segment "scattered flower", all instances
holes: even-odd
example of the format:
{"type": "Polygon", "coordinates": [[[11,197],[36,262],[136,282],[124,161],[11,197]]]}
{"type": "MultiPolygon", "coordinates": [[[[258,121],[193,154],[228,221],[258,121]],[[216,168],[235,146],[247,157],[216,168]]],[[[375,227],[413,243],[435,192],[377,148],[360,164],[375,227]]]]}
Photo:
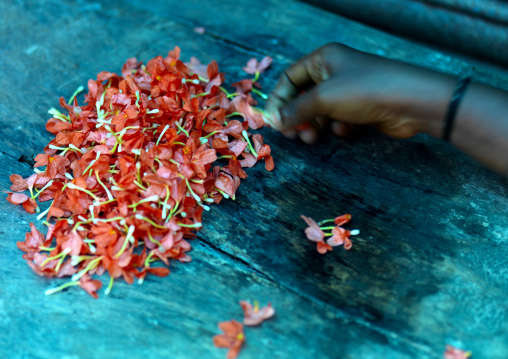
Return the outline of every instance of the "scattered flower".
{"type": "Polygon", "coordinates": [[[235,320],[220,322],[218,325],[220,329],[224,332],[224,334],[216,335],[213,339],[215,346],[223,348],[229,348],[227,355],[227,359],[233,359],[237,357],[240,351],[245,340],[245,336],[243,330],[243,325],[235,320]]]}
{"type": "Polygon", "coordinates": [[[317,243],[317,250],[320,254],[324,254],[328,251],[332,251],[332,247],[324,241],[325,233],[321,229],[317,223],[310,217],[306,217],[302,215],[302,217],[309,227],[305,228],[305,233],[308,239],[317,243]]]}
{"type": "Polygon", "coordinates": [[[332,237],[326,241],[331,246],[335,246],[344,245],[344,249],[348,250],[352,248],[352,243],[349,238],[351,234],[351,231],[349,231],[337,226],[332,229],[332,237]]]}
{"type": "Polygon", "coordinates": [[[195,32],[202,35],[203,33],[204,35],[206,31],[204,27],[196,27],[194,28],[194,32],[195,32]]]}
{"type": "Polygon", "coordinates": [[[243,69],[246,73],[251,74],[259,74],[263,72],[270,66],[273,61],[273,60],[270,56],[266,56],[259,62],[254,58],[250,59],[247,64],[243,69]]]}
{"type": "Polygon", "coordinates": [[[96,292],[102,287],[102,282],[98,280],[92,280],[90,276],[86,274],[80,278],[79,282],[79,286],[83,289],[95,299],[99,298],[96,292]]]}
{"type": "Polygon", "coordinates": [[[317,250],[320,254],[324,254],[328,251],[332,251],[332,247],[335,246],[343,245],[346,250],[350,250],[353,244],[350,239],[350,235],[358,235],[360,231],[356,230],[349,231],[339,226],[348,223],[351,219],[350,213],[336,217],[335,219],[325,220],[318,223],[311,218],[302,215],[302,217],[308,226],[305,230],[305,233],[308,239],[317,243],[317,250]],[[323,224],[329,222],[334,222],[335,226],[322,226],[323,224]],[[330,238],[325,242],[324,238],[330,235],[330,238]],[[331,233],[325,233],[324,230],[331,230],[331,233]]]}
{"type": "Polygon", "coordinates": [[[444,354],[444,359],[465,359],[470,358],[472,354],[471,351],[467,351],[460,349],[454,347],[450,345],[446,345],[446,350],[444,354]]]}
{"type": "Polygon", "coordinates": [[[240,301],[240,304],[244,312],[244,319],[243,323],[247,326],[256,326],[260,324],[264,321],[274,316],[275,312],[274,308],[273,308],[269,302],[264,308],[259,308],[259,304],[256,300],[253,307],[250,302],[244,301],[240,301]]]}

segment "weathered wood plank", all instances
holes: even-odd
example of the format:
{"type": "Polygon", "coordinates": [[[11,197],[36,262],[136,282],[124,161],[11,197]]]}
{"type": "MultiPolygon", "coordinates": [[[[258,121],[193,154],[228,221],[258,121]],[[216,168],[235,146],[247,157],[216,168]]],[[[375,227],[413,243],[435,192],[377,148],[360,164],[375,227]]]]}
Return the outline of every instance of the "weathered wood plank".
{"type": "MultiPolygon", "coordinates": [[[[35,277],[23,263],[13,242],[26,231],[28,216],[4,203],[0,207],[2,222],[9,231],[0,248],[1,263],[13,263],[0,278],[4,311],[0,310],[3,325],[20,326],[20,330],[2,338],[9,349],[22,336],[21,323],[32,319],[44,339],[52,322],[57,334],[72,330],[73,335],[59,347],[59,353],[70,355],[65,346],[89,352],[80,341],[84,328],[70,326],[69,317],[88,324],[87,317],[110,322],[112,331],[118,330],[118,338],[129,336],[163,353],[189,357],[183,349],[192,345],[197,357],[212,357],[210,337],[215,332],[215,322],[232,316],[236,299],[256,296],[275,302],[278,297],[286,309],[274,323],[280,358],[301,350],[297,338],[306,338],[308,332],[317,332],[311,341],[324,345],[315,354],[334,357],[343,352],[350,357],[429,357],[440,352],[448,341],[461,340],[480,358],[503,358],[508,342],[506,323],[508,211],[507,188],[503,181],[446,144],[421,136],[409,141],[390,140],[374,133],[349,141],[332,139],[319,146],[307,147],[264,131],[274,150],[277,169],[271,174],[258,167],[251,170],[235,202],[226,202],[214,208],[205,218],[206,227],[199,237],[236,259],[275,282],[276,286],[200,250],[193,251],[197,264],[177,266],[171,278],[155,281],[140,289],[118,285],[112,298],[88,304],[86,295],[69,292],[54,298],[41,297],[47,282],[35,277]],[[363,230],[352,252],[337,251],[321,257],[305,239],[300,213],[323,219],[348,211],[354,215],[352,226],[363,230]],[[177,321],[184,329],[176,333],[173,329],[163,332],[175,341],[160,349],[156,328],[146,318],[156,319],[161,316],[191,316],[177,321]],[[322,309],[345,319],[329,328],[322,309]],[[292,309],[299,319],[310,312],[307,322],[292,328],[292,309]],[[118,311],[118,302],[134,314],[126,319],[118,311]],[[169,289],[177,304],[162,302],[169,289]],[[349,332],[339,344],[331,339],[343,331],[349,332]],[[42,311],[30,310],[16,319],[14,314],[39,305],[42,311]],[[125,323],[149,331],[128,331],[125,323]],[[317,339],[326,334],[330,341],[324,344],[317,339]],[[370,333],[364,341],[359,333],[364,330],[370,333]],[[212,301],[223,296],[227,304],[212,301]],[[195,329],[196,321],[206,329],[195,329]],[[194,293],[188,287],[197,282],[194,293]]],[[[0,183],[5,190],[11,169],[29,172],[28,166],[15,162],[22,154],[29,158],[40,151],[51,136],[44,131],[47,108],[57,105],[57,95],[70,95],[76,87],[101,70],[118,71],[124,60],[135,54],[144,61],[177,45],[182,46],[184,59],[194,55],[205,61],[216,59],[230,81],[239,77],[243,63],[252,56],[270,52],[278,59],[263,80],[269,89],[280,71],[292,60],[322,43],[339,40],[355,47],[452,73],[467,71],[473,62],[454,59],[295,2],[285,2],[284,8],[275,1],[249,2],[249,13],[232,16],[239,3],[204,4],[195,2],[146,5],[131,0],[130,6],[91,4],[32,2],[0,5],[3,15],[20,21],[0,23],[0,34],[6,34],[0,64],[6,73],[0,80],[0,138],[2,142],[0,160],[10,164],[2,166],[0,183]],[[193,25],[205,25],[210,34],[202,36],[192,32],[193,25]]],[[[479,68],[484,80],[506,88],[506,74],[487,66],[479,68]]],[[[109,349],[107,340],[96,330],[90,339],[103,354],[109,349]]],[[[115,354],[137,349],[112,338],[115,354]]],[[[52,347],[40,345],[41,357],[50,355],[52,347]]],[[[260,337],[257,347],[266,348],[266,337],[260,337]]]]}
{"type": "MultiPolygon", "coordinates": [[[[360,50],[453,74],[475,73],[475,79],[492,84],[504,89],[508,89],[508,69],[452,53],[446,53],[385,33],[335,14],[295,1],[260,0],[255,2],[239,1],[203,2],[199,0],[191,0],[183,2],[154,1],[148,6],[136,0],[126,0],[129,4],[138,11],[151,13],[161,17],[161,21],[167,20],[176,22],[190,28],[197,26],[204,26],[210,34],[247,48],[260,49],[281,58],[294,60],[329,42],[336,41],[360,50]]],[[[126,12],[133,11],[126,8],[126,12]]]]}
{"type": "MultiPolygon", "coordinates": [[[[122,357],[225,358],[225,350],[213,347],[212,337],[220,332],[216,323],[226,320],[243,318],[243,312],[238,304],[239,300],[259,300],[263,305],[270,300],[277,311],[276,317],[257,328],[245,328],[247,343],[240,358],[338,358],[376,358],[380,355],[396,359],[427,358],[433,357],[422,348],[395,336],[388,336],[351,321],[332,307],[316,303],[240,267],[228,256],[195,241],[196,248],[191,252],[194,261],[186,264],[174,263],[171,276],[164,278],[148,277],[142,287],[135,284],[130,286],[121,281],[116,282],[110,295],[95,300],[79,289],[73,288],[49,297],[43,294],[46,289],[67,282],[62,280],[37,277],[25,263],[15,243],[22,238],[29,222],[35,221],[34,216],[27,214],[21,209],[2,201],[0,207],[1,230],[0,253],[2,272],[0,279],[0,358],[117,358],[122,357]]],[[[4,188],[8,186],[8,172],[23,171],[22,165],[13,163],[12,159],[0,154],[0,185],[4,188]]]]}
{"type": "Polygon", "coordinates": [[[507,247],[506,198],[500,197],[499,188],[476,187],[481,178],[466,178],[469,172],[452,161],[439,164],[439,158],[432,159],[430,148],[425,150],[426,159],[418,159],[413,168],[407,168],[413,150],[425,143],[417,141],[387,143],[378,137],[378,144],[384,144],[396,158],[384,161],[382,152],[374,149],[367,139],[349,143],[334,143],[340,148],[334,157],[326,158],[330,150],[323,145],[310,151],[318,158],[314,161],[290,154],[300,150],[288,142],[278,153],[278,181],[267,179],[261,180],[262,173],[251,174],[256,179],[248,182],[240,191],[236,201],[215,209],[222,222],[209,225],[202,233],[223,249],[237,254],[276,281],[289,288],[340,308],[354,317],[430,345],[437,350],[442,342],[460,338],[486,357],[501,357],[506,350],[506,285],[507,247]],[[351,252],[337,250],[325,256],[315,253],[313,244],[303,238],[304,223],[297,216],[302,213],[322,220],[346,212],[353,213],[352,228],[360,228],[362,232],[351,252]],[[443,174],[457,172],[461,179],[454,179],[455,184],[438,185],[441,170],[443,174]],[[369,153],[379,158],[379,167],[367,168],[361,162],[369,153]],[[426,178],[434,178],[437,183],[427,182],[426,178]],[[281,159],[292,158],[290,163],[281,159]]]}

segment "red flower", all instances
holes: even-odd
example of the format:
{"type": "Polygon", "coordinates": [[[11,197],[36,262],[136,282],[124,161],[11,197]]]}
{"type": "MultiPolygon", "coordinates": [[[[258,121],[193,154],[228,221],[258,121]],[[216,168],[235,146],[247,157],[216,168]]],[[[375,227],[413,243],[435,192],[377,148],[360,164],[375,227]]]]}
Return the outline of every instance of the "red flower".
{"type": "Polygon", "coordinates": [[[92,280],[90,276],[86,274],[80,278],[79,282],[79,286],[89,294],[95,299],[99,298],[96,292],[102,287],[102,282],[98,280],[92,280]]]}
{"type": "Polygon", "coordinates": [[[22,205],[26,212],[33,214],[35,213],[38,206],[35,200],[31,198],[27,195],[22,193],[9,193],[7,197],[7,201],[15,205],[22,205]]]}
{"type": "Polygon", "coordinates": [[[244,312],[244,321],[243,321],[246,326],[255,326],[260,324],[264,321],[274,316],[275,311],[269,302],[266,306],[260,309],[257,301],[256,300],[253,307],[249,302],[245,301],[240,301],[240,304],[244,312]]]}
{"type": "Polygon", "coordinates": [[[204,27],[195,27],[194,29],[194,33],[195,32],[202,35],[203,34],[204,34],[206,30],[205,29],[204,27]]]}
{"type": "Polygon", "coordinates": [[[238,82],[232,84],[231,86],[235,87],[237,93],[244,94],[248,93],[252,90],[253,86],[253,81],[249,79],[245,79],[238,82]]]}
{"type": "Polygon", "coordinates": [[[201,63],[197,58],[192,56],[189,63],[186,63],[190,71],[202,78],[204,79],[208,79],[207,69],[207,65],[201,64],[201,63]]]}
{"type": "Polygon", "coordinates": [[[235,199],[235,194],[240,184],[240,179],[238,176],[229,174],[227,173],[221,173],[215,183],[216,188],[217,188],[227,195],[233,199],[235,199]]]}
{"type": "Polygon", "coordinates": [[[337,227],[333,228],[332,231],[332,237],[327,240],[327,244],[331,245],[332,246],[338,246],[343,244],[345,249],[348,250],[352,248],[352,243],[349,238],[351,234],[351,231],[349,231],[337,226],[337,227]]]}
{"type": "Polygon", "coordinates": [[[152,97],[158,97],[161,95],[163,95],[174,88],[176,89],[176,85],[177,81],[181,81],[181,78],[175,74],[173,69],[170,64],[169,69],[164,59],[162,56],[157,56],[157,57],[149,61],[147,65],[147,71],[151,74],[152,80],[151,87],[152,85],[151,94],[152,97]]]}
{"type": "Polygon", "coordinates": [[[470,357],[471,357],[472,353],[471,352],[456,348],[450,345],[446,345],[446,350],[444,354],[444,359],[466,359],[470,357]]]}
{"type": "Polygon", "coordinates": [[[45,173],[51,178],[49,179],[54,179],[58,173],[60,175],[65,175],[65,169],[70,163],[68,159],[62,156],[58,155],[51,156],[47,154],[40,154],[35,157],[35,163],[34,167],[47,166],[45,173]]]}
{"type": "Polygon", "coordinates": [[[311,218],[302,215],[302,217],[308,226],[305,230],[305,233],[308,239],[317,243],[317,250],[320,254],[324,254],[328,251],[332,251],[332,247],[324,242],[325,233],[321,229],[317,223],[311,218]]]}
{"type": "Polygon", "coordinates": [[[193,153],[191,161],[192,166],[196,174],[200,178],[206,178],[206,172],[205,166],[213,162],[217,159],[216,152],[214,149],[207,149],[208,145],[202,145],[193,153]]]}
{"type": "Polygon", "coordinates": [[[21,175],[14,174],[9,177],[9,179],[14,184],[10,186],[11,191],[16,192],[20,192],[24,191],[28,189],[28,185],[27,181],[20,176],[21,175]]]}
{"type": "Polygon", "coordinates": [[[261,73],[268,68],[271,64],[273,60],[270,56],[265,56],[259,63],[256,58],[251,58],[247,63],[247,64],[243,69],[246,73],[251,74],[261,73]]]}
{"type": "Polygon", "coordinates": [[[271,149],[269,145],[263,143],[263,138],[260,134],[256,134],[252,136],[252,142],[253,140],[255,150],[257,154],[257,158],[258,160],[263,159],[265,160],[265,169],[271,172],[274,168],[274,163],[273,158],[271,155],[271,149]]]}
{"type": "Polygon", "coordinates": [[[334,219],[334,222],[336,226],[342,226],[342,225],[347,223],[351,220],[352,216],[349,214],[345,214],[340,216],[339,216],[334,219]]]}
{"type": "Polygon", "coordinates": [[[108,246],[112,243],[115,243],[118,237],[119,230],[117,230],[114,226],[109,223],[104,223],[100,222],[96,225],[91,228],[91,233],[94,235],[93,238],[98,247],[104,248],[108,246]]]}
{"type": "Polygon", "coordinates": [[[67,259],[64,263],[66,253],[68,252],[63,252],[58,255],[51,257],[44,253],[35,253],[33,258],[33,262],[29,261],[28,264],[37,274],[41,276],[52,277],[58,277],[60,278],[66,276],[73,275],[77,270],[72,264],[71,259],[67,259]]]}
{"type": "Polygon", "coordinates": [[[229,348],[227,355],[227,359],[233,359],[237,357],[245,340],[245,337],[243,331],[243,325],[235,320],[230,321],[222,322],[218,324],[219,328],[225,333],[223,334],[214,336],[213,340],[215,346],[223,348],[229,348]]]}
{"type": "Polygon", "coordinates": [[[307,238],[318,243],[318,253],[324,254],[328,251],[332,251],[332,246],[344,245],[345,250],[351,249],[353,244],[350,239],[350,236],[359,234],[359,230],[348,231],[339,226],[351,221],[351,215],[345,214],[346,215],[339,216],[334,219],[326,220],[316,223],[313,219],[303,216],[301,217],[305,220],[309,227],[305,231],[307,238]],[[327,222],[334,222],[335,226],[330,227],[320,226],[327,222]],[[324,237],[331,236],[325,244],[324,242],[324,237]],[[331,230],[333,231],[330,233],[326,233],[322,230],[331,230]]]}
{"type": "Polygon", "coordinates": [[[23,255],[23,258],[29,260],[33,260],[34,254],[40,252],[40,246],[45,246],[45,238],[43,234],[39,231],[37,229],[33,223],[30,223],[31,232],[27,232],[25,236],[25,242],[17,242],[18,248],[27,253],[23,255]]]}
{"type": "Polygon", "coordinates": [[[248,101],[240,97],[236,97],[232,104],[232,105],[237,112],[242,114],[244,118],[247,122],[249,127],[253,129],[258,129],[264,126],[265,122],[262,113],[255,110],[248,102],[248,101]]]}
{"type": "Polygon", "coordinates": [[[75,256],[79,255],[81,251],[81,248],[83,244],[83,241],[81,237],[78,233],[77,231],[72,231],[67,235],[67,239],[63,242],[61,243],[61,247],[63,250],[67,249],[70,251],[70,255],[75,256]]]}
{"type": "Polygon", "coordinates": [[[141,65],[141,62],[138,62],[136,58],[135,57],[133,58],[129,58],[124,64],[121,72],[123,77],[127,77],[128,75],[132,75],[134,70],[138,69],[141,65]]]}

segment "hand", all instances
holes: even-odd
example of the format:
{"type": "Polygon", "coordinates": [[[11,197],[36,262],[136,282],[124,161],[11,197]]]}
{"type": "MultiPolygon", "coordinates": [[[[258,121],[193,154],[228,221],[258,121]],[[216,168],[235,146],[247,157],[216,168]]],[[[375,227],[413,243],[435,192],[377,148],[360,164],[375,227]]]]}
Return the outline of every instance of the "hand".
{"type": "Polygon", "coordinates": [[[275,128],[290,138],[298,136],[306,143],[315,143],[321,132],[330,124],[333,132],[340,136],[346,135],[357,125],[371,125],[390,136],[400,138],[410,137],[420,132],[427,132],[439,136],[448,105],[453,92],[456,81],[453,77],[395,61],[364,53],[339,44],[329,44],[304,57],[285,71],[270,96],[266,108],[275,128]]]}

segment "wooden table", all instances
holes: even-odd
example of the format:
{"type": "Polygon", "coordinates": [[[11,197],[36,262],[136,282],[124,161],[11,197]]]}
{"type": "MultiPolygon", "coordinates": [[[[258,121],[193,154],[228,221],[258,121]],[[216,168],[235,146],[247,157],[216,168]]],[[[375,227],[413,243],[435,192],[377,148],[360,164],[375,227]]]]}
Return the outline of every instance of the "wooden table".
{"type": "MultiPolygon", "coordinates": [[[[244,299],[272,302],[277,311],[276,318],[246,332],[247,342],[239,358],[440,358],[448,342],[472,350],[475,358],[508,358],[508,187],[504,179],[492,173],[445,143],[422,135],[406,141],[389,139],[373,131],[349,141],[329,137],[318,146],[305,146],[265,129],[261,131],[274,150],[276,169],[268,173],[260,166],[249,170],[235,201],[225,201],[204,216],[205,227],[193,242],[192,263],[174,263],[169,278],[149,277],[142,286],[116,283],[111,294],[95,300],[75,287],[48,298],[43,291],[64,282],[39,277],[27,266],[16,246],[36,218],[2,200],[0,207],[1,232],[0,251],[0,358],[224,358],[225,350],[215,348],[211,342],[219,321],[243,318],[237,301],[244,299]],[[303,235],[305,224],[299,217],[303,213],[319,220],[348,212],[354,216],[350,227],[362,230],[350,252],[338,248],[323,257],[303,235]]],[[[0,183],[3,190],[9,189],[9,174],[30,175],[34,158],[52,137],[45,129],[49,109],[102,70],[119,72],[124,60],[135,55],[144,62],[179,45],[184,59],[195,56],[205,62],[216,59],[230,83],[244,76],[241,68],[250,57],[273,56],[276,60],[261,82],[269,90],[282,70],[294,60],[327,42],[336,41],[366,51],[454,74],[476,72],[476,79],[508,90],[508,72],[489,65],[443,53],[386,34],[298,2],[273,0],[204,2],[195,0],[146,2],[140,1],[33,1],[1,2],[0,46],[0,183]],[[195,26],[206,27],[204,36],[193,32],[195,26]]]]}

